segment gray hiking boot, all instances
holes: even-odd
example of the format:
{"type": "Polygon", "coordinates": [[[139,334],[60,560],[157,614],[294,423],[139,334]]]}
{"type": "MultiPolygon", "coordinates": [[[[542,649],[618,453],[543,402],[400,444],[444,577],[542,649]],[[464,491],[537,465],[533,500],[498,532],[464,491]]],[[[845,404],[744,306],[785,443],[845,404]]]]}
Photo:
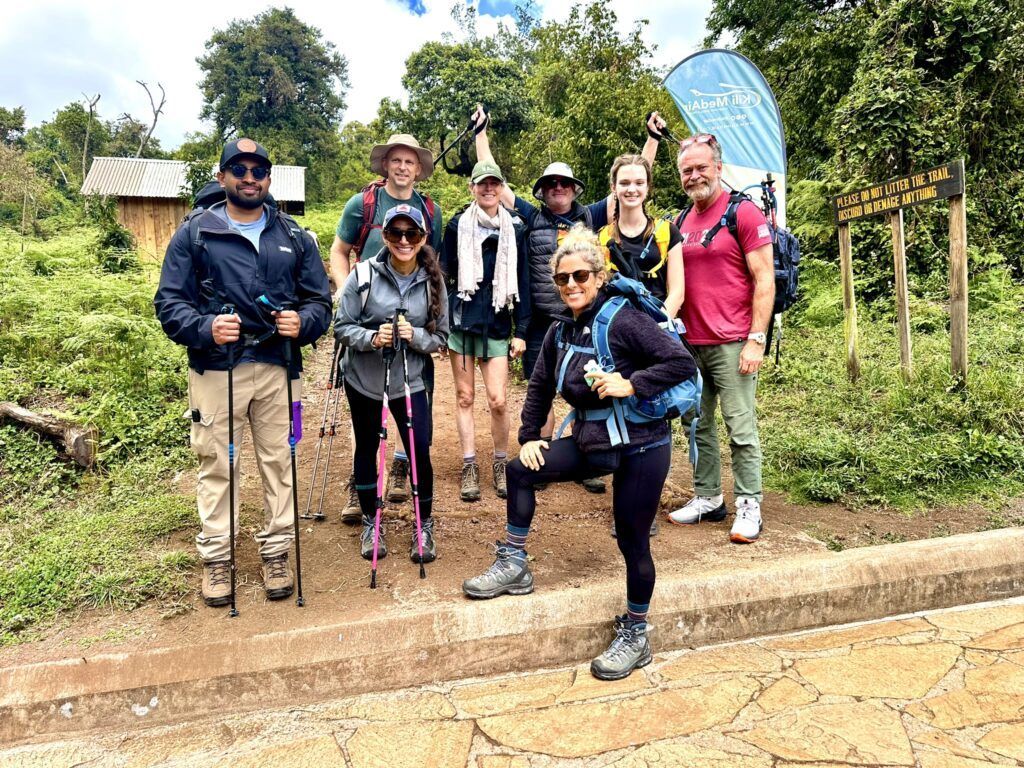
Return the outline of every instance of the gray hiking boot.
{"type": "Polygon", "coordinates": [[[648,665],[652,659],[649,642],[646,633],[648,623],[629,620],[628,615],[616,616],[615,623],[616,636],[606,651],[592,661],[591,672],[594,677],[603,680],[618,680],[629,676],[633,670],[648,665]]]}
{"type": "Polygon", "coordinates": [[[362,519],[362,514],[354,479],[354,475],[350,474],[346,483],[347,499],[346,506],[342,509],[340,518],[342,523],[352,525],[356,524],[362,519]]]}
{"type": "Polygon", "coordinates": [[[526,560],[526,553],[508,546],[500,542],[495,542],[496,560],[482,575],[463,581],[463,591],[469,598],[488,599],[504,594],[523,595],[533,591],[533,579],[526,560]]]}
{"type": "MultiPolygon", "coordinates": [[[[436,559],[436,545],[433,533],[434,525],[434,518],[431,517],[421,522],[421,528],[423,559],[424,564],[432,562],[436,559]]],[[[410,551],[410,559],[415,563],[420,563],[419,549],[414,520],[410,551]]]]}
{"type": "Polygon", "coordinates": [[[293,575],[288,563],[288,552],[282,554],[263,559],[263,565],[261,571],[266,596],[270,600],[277,600],[289,597],[293,594],[293,575]]]}
{"type": "Polygon", "coordinates": [[[464,463],[462,469],[460,497],[462,501],[470,502],[480,500],[481,492],[479,481],[479,466],[474,462],[469,463],[464,463]]]}
{"type": "Polygon", "coordinates": [[[400,459],[394,459],[389,473],[385,495],[388,502],[399,503],[406,501],[410,497],[411,491],[408,460],[400,459]]]}
{"type": "Polygon", "coordinates": [[[604,479],[600,477],[590,478],[580,481],[580,483],[584,489],[591,493],[598,494],[602,494],[606,492],[606,483],[604,479]]]}
{"type": "Polygon", "coordinates": [[[493,462],[492,468],[493,476],[493,483],[498,497],[503,499],[507,498],[507,489],[506,472],[507,460],[503,459],[498,459],[493,462]]]}
{"type": "MultiPolygon", "coordinates": [[[[365,559],[372,560],[373,555],[375,516],[362,516],[361,519],[363,527],[360,538],[361,546],[361,556],[365,559]]],[[[378,559],[383,559],[387,554],[387,547],[385,539],[385,528],[383,518],[381,522],[378,543],[378,559]]]]}
{"type": "Polygon", "coordinates": [[[212,607],[227,606],[230,602],[230,561],[205,562],[203,567],[202,594],[205,604],[212,607]]]}

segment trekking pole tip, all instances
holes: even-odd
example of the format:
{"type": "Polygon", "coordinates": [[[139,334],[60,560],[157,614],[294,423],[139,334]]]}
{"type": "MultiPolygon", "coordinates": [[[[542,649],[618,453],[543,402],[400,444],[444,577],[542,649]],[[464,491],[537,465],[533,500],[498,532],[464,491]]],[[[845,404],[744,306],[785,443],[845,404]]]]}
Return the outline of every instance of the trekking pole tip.
{"type": "Polygon", "coordinates": [[[421,559],[420,566],[419,579],[425,579],[426,577],[425,568],[423,563],[421,559]]]}
{"type": "Polygon", "coordinates": [[[370,588],[372,589],[376,589],[376,573],[375,571],[371,573],[371,577],[370,588]]]}
{"type": "Polygon", "coordinates": [[[299,596],[296,601],[297,608],[298,607],[304,607],[305,604],[303,596],[299,596]]]}
{"type": "Polygon", "coordinates": [[[229,613],[229,617],[234,618],[238,617],[239,616],[239,612],[236,607],[235,609],[234,607],[230,609],[229,613]]]}

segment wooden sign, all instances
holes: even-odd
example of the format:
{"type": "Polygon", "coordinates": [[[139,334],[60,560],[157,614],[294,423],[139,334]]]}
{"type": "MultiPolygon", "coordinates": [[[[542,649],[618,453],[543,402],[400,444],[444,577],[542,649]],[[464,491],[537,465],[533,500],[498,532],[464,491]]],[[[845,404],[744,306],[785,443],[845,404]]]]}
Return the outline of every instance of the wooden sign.
{"type": "Polygon", "coordinates": [[[833,198],[832,202],[839,233],[840,263],[844,304],[844,333],[846,344],[848,377],[855,381],[860,374],[857,334],[857,316],[854,292],[850,222],[875,215],[887,214],[892,233],[901,370],[906,379],[912,377],[912,358],[903,217],[902,208],[949,198],[951,361],[952,372],[962,383],[967,381],[967,248],[964,170],[964,160],[960,159],[939,167],[893,179],[833,198]]]}
{"type": "Polygon", "coordinates": [[[841,224],[875,215],[893,212],[904,208],[964,194],[964,163],[961,159],[939,167],[893,179],[833,198],[832,202],[836,223],[841,224]]]}

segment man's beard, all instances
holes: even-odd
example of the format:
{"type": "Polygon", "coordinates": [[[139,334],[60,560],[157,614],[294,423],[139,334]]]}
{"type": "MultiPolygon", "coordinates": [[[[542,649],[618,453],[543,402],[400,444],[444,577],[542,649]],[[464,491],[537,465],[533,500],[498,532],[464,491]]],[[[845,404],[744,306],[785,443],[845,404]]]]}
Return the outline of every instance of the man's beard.
{"type": "Polygon", "coordinates": [[[256,197],[244,197],[225,187],[226,197],[233,205],[243,209],[252,210],[262,206],[268,194],[269,190],[263,190],[261,194],[256,197]]]}
{"type": "Polygon", "coordinates": [[[712,194],[712,189],[710,183],[706,182],[704,182],[692,186],[684,190],[693,202],[703,202],[710,198],[712,194]]]}

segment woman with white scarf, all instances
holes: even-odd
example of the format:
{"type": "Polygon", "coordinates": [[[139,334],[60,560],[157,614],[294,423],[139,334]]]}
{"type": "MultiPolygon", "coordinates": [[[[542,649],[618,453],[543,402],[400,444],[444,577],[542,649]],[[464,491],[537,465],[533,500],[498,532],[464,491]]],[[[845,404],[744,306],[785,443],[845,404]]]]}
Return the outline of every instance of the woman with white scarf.
{"type": "Polygon", "coordinates": [[[516,212],[501,205],[500,198],[506,184],[500,168],[494,162],[478,162],[473,169],[469,187],[475,201],[450,221],[445,230],[441,262],[448,286],[451,326],[448,346],[457,393],[456,422],[463,454],[461,497],[463,501],[475,501],[480,499],[480,473],[476,455],[474,419],[475,367],[479,365],[488,398],[493,446],[492,477],[496,495],[506,498],[505,472],[509,430],[509,417],[506,405],[509,354],[516,359],[523,353],[530,314],[529,283],[525,243],[526,225],[516,212]]]}

